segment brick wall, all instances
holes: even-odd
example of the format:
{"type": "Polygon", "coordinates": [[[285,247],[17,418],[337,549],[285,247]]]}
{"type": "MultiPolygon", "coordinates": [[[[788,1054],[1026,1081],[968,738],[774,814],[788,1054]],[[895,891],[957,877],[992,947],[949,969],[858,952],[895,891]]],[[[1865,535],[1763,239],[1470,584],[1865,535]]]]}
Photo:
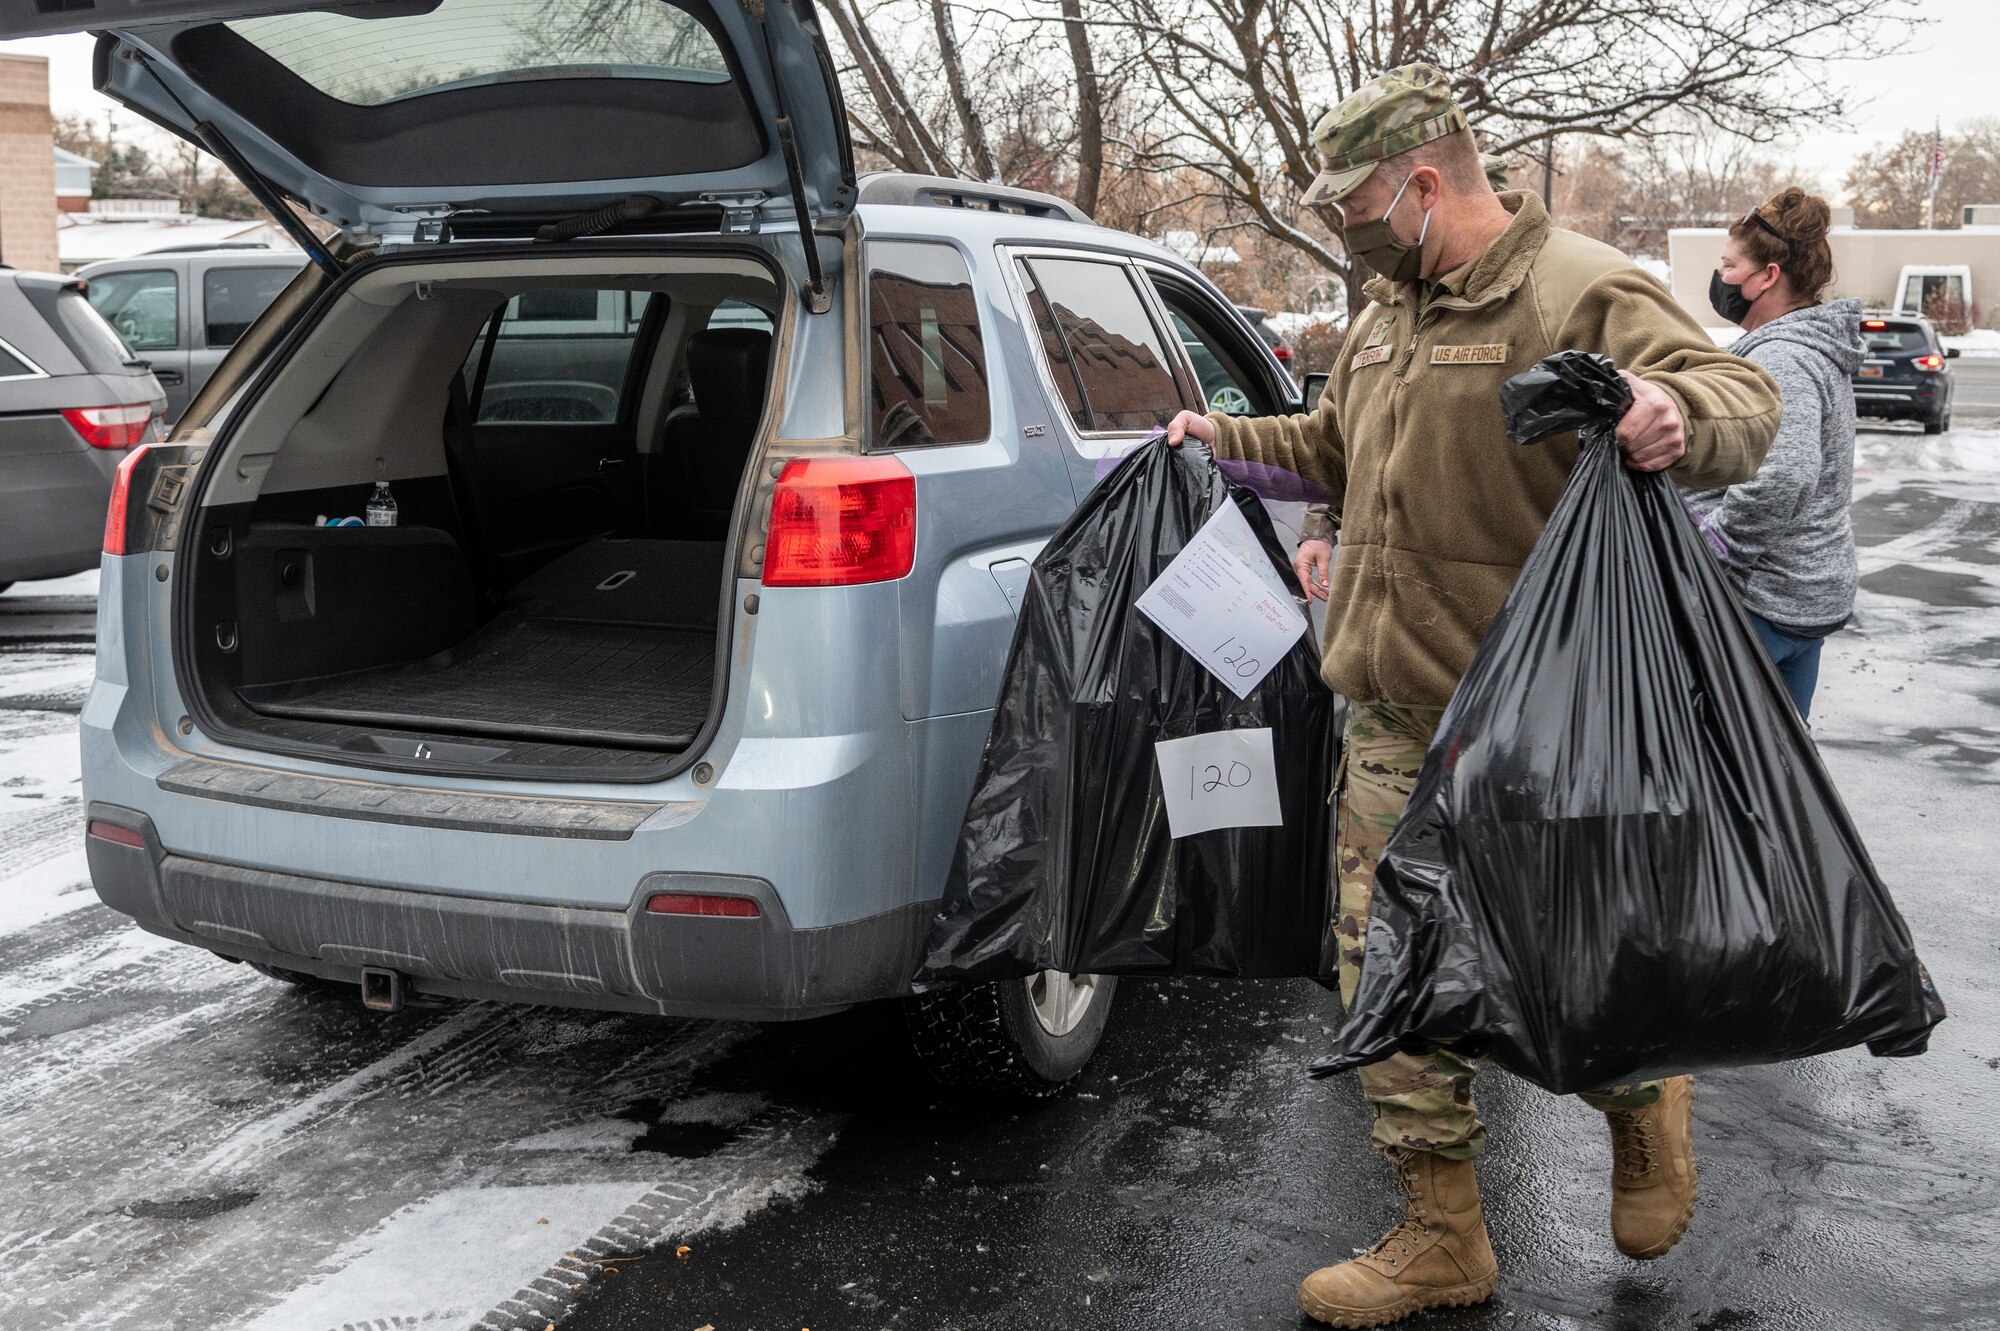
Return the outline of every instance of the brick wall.
{"type": "Polygon", "coordinates": [[[49,103],[48,61],[41,56],[0,55],[0,261],[21,270],[58,271],[52,118],[49,103]]]}

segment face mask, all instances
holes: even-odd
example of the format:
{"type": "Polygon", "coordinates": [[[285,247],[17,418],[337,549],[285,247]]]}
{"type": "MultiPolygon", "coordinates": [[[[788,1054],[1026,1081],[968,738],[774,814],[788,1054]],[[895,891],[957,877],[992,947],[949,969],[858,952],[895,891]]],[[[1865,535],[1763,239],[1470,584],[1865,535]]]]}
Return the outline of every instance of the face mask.
{"type": "Polygon", "coordinates": [[[1712,307],[1718,314],[1729,322],[1740,326],[1750,311],[1754,302],[1744,296],[1742,285],[1724,282],[1719,268],[1712,275],[1709,291],[1709,299],[1712,307]]]}
{"type": "Polygon", "coordinates": [[[1396,282],[1411,282],[1421,276],[1423,243],[1427,234],[1430,211],[1426,211],[1420,234],[1415,242],[1406,241],[1397,236],[1388,221],[1407,189],[1411,178],[1407,177],[1381,218],[1345,228],[1346,244],[1350,254],[1366,263],[1370,268],[1396,282]]]}

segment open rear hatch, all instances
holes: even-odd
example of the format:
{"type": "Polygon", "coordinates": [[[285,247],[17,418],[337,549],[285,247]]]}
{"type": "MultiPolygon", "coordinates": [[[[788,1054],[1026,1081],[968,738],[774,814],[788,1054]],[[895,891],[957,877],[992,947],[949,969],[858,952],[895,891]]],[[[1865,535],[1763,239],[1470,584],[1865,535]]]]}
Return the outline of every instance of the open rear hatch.
{"type": "Polygon", "coordinates": [[[262,0],[25,0],[0,7],[0,38],[90,29],[100,33],[94,79],[102,92],[179,135],[221,152],[240,173],[350,234],[397,239],[446,239],[477,226],[530,227],[573,219],[565,235],[604,230],[748,229],[803,211],[811,223],[837,224],[852,210],[856,195],[852,156],[834,71],[809,0],[366,0],[332,7],[262,0]]]}

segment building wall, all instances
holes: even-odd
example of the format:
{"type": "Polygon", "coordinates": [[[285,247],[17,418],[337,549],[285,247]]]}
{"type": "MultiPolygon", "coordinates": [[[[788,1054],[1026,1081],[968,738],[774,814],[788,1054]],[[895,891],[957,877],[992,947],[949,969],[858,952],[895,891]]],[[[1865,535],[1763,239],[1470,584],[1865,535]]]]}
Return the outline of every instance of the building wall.
{"type": "Polygon", "coordinates": [[[8,54],[0,56],[0,261],[23,270],[54,271],[58,270],[52,114],[49,103],[48,61],[43,57],[8,54]]]}
{"type": "MultiPolygon", "coordinates": [[[[1968,264],[1972,274],[1972,297],[1981,327],[1993,327],[2000,312],[2000,229],[1944,231],[1837,229],[1828,235],[1836,268],[1831,296],[1860,298],[1868,306],[1889,307],[1894,301],[1901,267],[1968,264]]],[[[1727,235],[1722,229],[1684,229],[1669,233],[1669,254],[1674,295],[1708,327],[1722,323],[1707,301],[1708,285],[1727,235]]]]}

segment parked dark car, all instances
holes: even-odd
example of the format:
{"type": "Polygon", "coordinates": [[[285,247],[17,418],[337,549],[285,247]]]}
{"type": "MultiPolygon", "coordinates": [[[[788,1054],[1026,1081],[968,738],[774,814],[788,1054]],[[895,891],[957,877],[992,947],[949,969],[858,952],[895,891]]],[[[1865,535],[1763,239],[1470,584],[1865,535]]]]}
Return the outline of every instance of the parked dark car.
{"type": "Polygon", "coordinates": [[[1294,350],[1267,320],[1268,311],[1260,308],[1238,305],[1237,309],[1270,348],[1273,354],[1296,379],[1297,374],[1294,362],[1294,350]]]}
{"type": "Polygon", "coordinates": [[[134,352],[148,359],[168,396],[167,421],[176,421],[236,340],[294,278],[307,261],[301,250],[239,245],[224,247],[166,251],[90,264],[76,274],[87,281],[89,302],[110,322],[134,352]]]}
{"type": "Polygon", "coordinates": [[[137,358],[87,302],[84,282],[63,276],[0,269],[0,589],[15,581],[61,577],[97,567],[114,474],[133,446],[160,438],[166,396],[145,361],[137,358]]]}
{"type": "Polygon", "coordinates": [[[1921,422],[1926,433],[1939,434],[1950,426],[1953,380],[1948,361],[1959,356],[1958,350],[1943,346],[1931,322],[1915,316],[1890,316],[1864,313],[1860,330],[1867,356],[1852,378],[1858,415],[1921,422]]]}

